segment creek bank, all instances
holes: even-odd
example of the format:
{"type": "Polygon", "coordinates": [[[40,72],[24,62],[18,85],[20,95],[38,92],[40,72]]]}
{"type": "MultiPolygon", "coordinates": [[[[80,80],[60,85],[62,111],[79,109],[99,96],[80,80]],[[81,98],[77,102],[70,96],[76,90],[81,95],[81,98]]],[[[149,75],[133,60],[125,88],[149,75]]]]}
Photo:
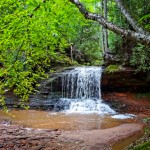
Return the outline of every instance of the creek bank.
{"type": "Polygon", "coordinates": [[[103,94],[102,92],[102,97],[105,103],[109,104],[110,106],[118,112],[121,113],[129,113],[138,114],[142,114],[146,116],[150,116],[150,99],[145,97],[137,97],[137,94],[136,93],[122,92],[104,92],[103,94]]]}
{"type": "MultiPolygon", "coordinates": [[[[136,119],[135,117],[136,122],[139,122],[145,125],[145,129],[149,131],[148,132],[150,131],[150,121],[146,121],[148,117],[149,119],[150,117],[150,100],[149,98],[144,96],[145,97],[137,97],[137,93],[121,92],[108,92],[110,93],[105,92],[102,95],[103,100],[104,98],[104,102],[108,104],[112,108],[117,111],[117,112],[122,114],[129,113],[137,115],[136,119]]],[[[144,144],[149,141],[150,143],[150,133],[145,134],[147,135],[145,135],[141,138],[140,139],[135,141],[127,147],[126,148],[125,150],[133,150],[134,148],[142,146],[144,144]]]]}
{"type": "MultiPolygon", "coordinates": [[[[136,114],[137,115],[136,119],[138,122],[145,123],[147,129],[150,130],[150,122],[144,122],[144,119],[150,118],[150,95],[149,93],[150,89],[149,87],[150,83],[150,79],[149,72],[142,72],[136,73],[135,69],[130,68],[126,68],[123,70],[112,73],[108,73],[104,72],[102,78],[101,88],[102,92],[102,98],[106,104],[107,103],[112,108],[118,112],[123,114],[126,113],[136,114]]],[[[135,148],[139,146],[140,147],[141,147],[146,144],[147,144],[146,141],[150,141],[150,137],[149,133],[138,140],[134,142],[129,146],[130,147],[125,148],[130,150],[135,148]]]]}
{"type": "Polygon", "coordinates": [[[16,149],[14,150],[20,149],[25,150],[29,149],[34,150],[65,150],[71,149],[72,150],[80,150],[78,149],[87,150],[99,150],[99,149],[103,150],[107,148],[107,150],[111,149],[110,145],[124,138],[131,136],[142,129],[142,125],[131,123],[133,124],[125,124],[115,127],[107,129],[97,130],[87,130],[67,131],[63,131],[56,129],[52,130],[36,129],[26,128],[20,125],[7,124],[9,123],[7,122],[1,122],[0,125],[0,149],[3,150],[11,150],[16,149]]]}
{"type": "Polygon", "coordinates": [[[143,137],[135,141],[124,149],[125,150],[149,150],[150,148],[150,133],[143,136],[143,137]]]}
{"type": "Polygon", "coordinates": [[[130,136],[131,136],[136,133],[142,130],[142,125],[138,124],[130,123],[132,124],[123,124],[119,126],[107,129],[100,130],[82,131],[69,131],[62,133],[62,135],[61,136],[76,140],[79,139],[85,141],[85,143],[91,147],[91,150],[110,149],[111,149],[111,145],[117,142],[118,141],[130,136]]]}
{"type": "Polygon", "coordinates": [[[123,113],[121,114],[128,113],[135,114],[141,117],[141,118],[150,117],[150,92],[149,94],[150,89],[149,84],[150,86],[150,77],[148,72],[136,72],[135,69],[131,68],[124,68],[121,70],[116,72],[110,73],[104,71],[102,77],[101,82],[101,86],[102,98],[105,104],[106,102],[108,105],[119,113],[123,113]]]}
{"type": "Polygon", "coordinates": [[[67,140],[63,138],[60,138],[62,131],[56,129],[52,130],[37,129],[27,128],[26,128],[20,125],[14,125],[7,122],[0,122],[0,149],[3,150],[26,150],[28,149],[33,150],[66,150],[70,149],[75,150],[85,147],[85,146],[84,142],[77,140],[67,140]]]}

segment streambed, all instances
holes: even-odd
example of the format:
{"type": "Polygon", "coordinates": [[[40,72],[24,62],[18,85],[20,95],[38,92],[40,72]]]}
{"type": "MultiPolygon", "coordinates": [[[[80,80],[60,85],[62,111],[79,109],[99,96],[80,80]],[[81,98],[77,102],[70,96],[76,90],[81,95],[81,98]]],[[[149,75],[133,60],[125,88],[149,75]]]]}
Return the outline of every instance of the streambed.
{"type": "MultiPolygon", "coordinates": [[[[71,113],[70,114],[66,113],[58,112],[59,113],[54,112],[31,110],[12,110],[8,112],[10,113],[8,114],[3,113],[5,112],[0,111],[0,120],[1,122],[5,120],[10,121],[13,125],[17,124],[25,127],[25,129],[30,130],[31,133],[33,129],[38,131],[39,129],[43,129],[39,131],[45,133],[44,129],[49,129],[53,131],[60,131],[61,133],[61,139],[67,139],[67,141],[79,141],[83,141],[83,139],[86,139],[85,143],[87,150],[90,147],[97,148],[102,146],[111,145],[112,143],[116,143],[113,147],[114,150],[120,150],[124,147],[130,144],[132,141],[137,139],[142,135],[141,130],[142,129],[138,124],[136,128],[135,119],[135,117],[131,118],[127,118],[129,117],[128,115],[126,119],[124,118],[119,118],[123,115],[120,115],[118,120],[115,116],[114,118],[111,117],[115,115],[101,115],[94,113],[89,114],[71,113]],[[98,143],[96,142],[101,142],[102,139],[102,144],[98,144],[97,147],[94,146],[98,143]],[[90,136],[86,136],[86,134],[90,134],[90,136]],[[109,141],[109,137],[110,139],[115,141],[109,141]],[[74,135],[71,138],[70,135],[74,135]],[[80,136],[76,138],[76,135],[80,136]],[[119,142],[118,141],[117,143],[118,139],[120,139],[119,142]],[[88,139],[85,138],[88,137],[88,139]]],[[[77,150],[78,146],[77,145],[76,150],[77,150]]],[[[9,127],[6,128],[9,130],[9,127]]]]}

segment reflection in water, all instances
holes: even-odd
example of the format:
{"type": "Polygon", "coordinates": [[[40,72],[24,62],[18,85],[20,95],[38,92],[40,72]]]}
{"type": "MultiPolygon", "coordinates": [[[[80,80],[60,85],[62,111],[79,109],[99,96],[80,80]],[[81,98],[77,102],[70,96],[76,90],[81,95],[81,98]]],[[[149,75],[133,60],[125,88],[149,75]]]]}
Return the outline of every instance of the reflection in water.
{"type": "Polygon", "coordinates": [[[71,114],[57,113],[53,113],[44,111],[28,110],[12,110],[11,112],[10,110],[10,115],[6,114],[1,111],[0,112],[0,119],[2,120],[7,119],[15,123],[24,125],[24,126],[33,128],[52,129],[74,130],[85,130],[102,129],[109,128],[117,126],[126,122],[130,122],[133,120],[131,119],[121,120],[112,118],[109,115],[105,116],[101,116],[97,114],[71,114]]]}

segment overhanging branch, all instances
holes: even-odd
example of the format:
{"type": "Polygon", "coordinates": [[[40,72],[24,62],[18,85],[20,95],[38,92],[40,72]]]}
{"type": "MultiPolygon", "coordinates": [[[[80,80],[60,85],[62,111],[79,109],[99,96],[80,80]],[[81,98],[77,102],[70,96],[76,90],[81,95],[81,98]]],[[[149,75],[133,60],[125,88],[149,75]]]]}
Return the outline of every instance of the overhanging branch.
{"type": "Polygon", "coordinates": [[[84,16],[87,19],[93,20],[98,22],[103,26],[111,31],[112,31],[117,34],[119,34],[127,38],[138,42],[145,45],[149,45],[150,47],[150,36],[139,32],[136,32],[129,30],[121,28],[116,25],[115,25],[111,22],[108,21],[103,17],[99,14],[91,13],[88,11],[86,9],[83,5],[79,0],[68,0],[72,3],[75,4],[75,5],[84,16]]]}
{"type": "Polygon", "coordinates": [[[148,34],[146,35],[150,34],[146,32],[143,28],[138,25],[138,21],[137,23],[131,16],[127,10],[124,6],[122,2],[122,0],[115,0],[122,13],[125,17],[130,25],[132,26],[134,30],[143,34],[148,34]]]}

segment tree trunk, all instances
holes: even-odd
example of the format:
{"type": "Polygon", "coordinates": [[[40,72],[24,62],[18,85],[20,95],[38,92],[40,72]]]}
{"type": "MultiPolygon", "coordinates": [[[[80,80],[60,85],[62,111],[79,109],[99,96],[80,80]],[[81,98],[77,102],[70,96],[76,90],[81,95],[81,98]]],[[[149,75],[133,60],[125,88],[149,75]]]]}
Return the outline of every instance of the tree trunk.
{"type": "Polygon", "coordinates": [[[88,19],[93,20],[98,22],[104,27],[114,32],[115,33],[120,35],[128,39],[130,39],[138,42],[142,44],[150,46],[150,36],[139,32],[136,32],[129,30],[121,28],[116,25],[115,25],[111,22],[109,22],[103,17],[99,14],[91,13],[86,10],[82,3],[79,2],[79,0],[70,0],[70,2],[76,5],[77,8],[78,6],[79,11],[83,14],[86,19],[88,19]]]}
{"type": "MultiPolygon", "coordinates": [[[[102,25],[102,45],[103,57],[105,58],[106,51],[105,48],[105,38],[104,31],[104,27],[102,25]]],[[[101,13],[103,16],[104,6],[103,0],[101,0],[101,13]]]]}
{"type": "MultiPolygon", "coordinates": [[[[104,35],[105,41],[104,39],[105,43],[105,49],[106,59],[109,58],[109,54],[108,41],[108,32],[106,28],[104,28],[104,33],[105,37],[104,35]]],[[[104,17],[107,21],[107,0],[104,0],[104,17]]]]}
{"type": "MultiPolygon", "coordinates": [[[[108,42],[108,33],[107,29],[102,26],[102,41],[104,56],[104,60],[109,59],[109,55],[108,42]]],[[[101,0],[101,14],[107,21],[107,0],[101,0]]]]}
{"type": "Polygon", "coordinates": [[[71,58],[71,62],[73,63],[73,46],[71,44],[70,49],[71,53],[70,51],[71,58]]]}

